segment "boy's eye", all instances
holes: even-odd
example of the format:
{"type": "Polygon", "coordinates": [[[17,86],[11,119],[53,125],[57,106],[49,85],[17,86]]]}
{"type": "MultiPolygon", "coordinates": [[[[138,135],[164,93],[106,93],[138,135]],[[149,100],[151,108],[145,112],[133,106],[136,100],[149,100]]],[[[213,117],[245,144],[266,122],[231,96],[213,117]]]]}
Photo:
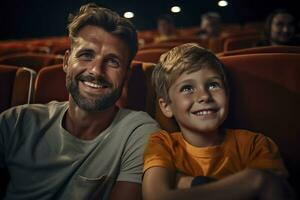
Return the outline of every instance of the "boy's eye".
{"type": "Polygon", "coordinates": [[[208,85],[208,89],[211,89],[222,88],[222,84],[218,82],[210,82],[208,85]]]}
{"type": "Polygon", "coordinates": [[[180,92],[188,93],[192,93],[194,90],[194,88],[190,85],[185,85],[180,88],[180,92]]]}

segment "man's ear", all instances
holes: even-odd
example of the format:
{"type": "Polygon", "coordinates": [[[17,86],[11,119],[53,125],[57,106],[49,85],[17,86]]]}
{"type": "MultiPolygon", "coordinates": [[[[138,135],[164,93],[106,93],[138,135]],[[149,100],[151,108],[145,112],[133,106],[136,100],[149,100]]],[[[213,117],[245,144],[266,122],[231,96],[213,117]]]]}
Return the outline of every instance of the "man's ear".
{"type": "Polygon", "coordinates": [[[170,103],[166,102],[163,98],[159,98],[158,101],[158,103],[162,112],[166,117],[171,118],[173,117],[173,113],[170,106],[170,103]]]}
{"type": "Polygon", "coordinates": [[[63,64],[63,68],[64,72],[67,72],[68,64],[68,62],[70,54],[70,50],[67,50],[64,55],[63,64]]]}

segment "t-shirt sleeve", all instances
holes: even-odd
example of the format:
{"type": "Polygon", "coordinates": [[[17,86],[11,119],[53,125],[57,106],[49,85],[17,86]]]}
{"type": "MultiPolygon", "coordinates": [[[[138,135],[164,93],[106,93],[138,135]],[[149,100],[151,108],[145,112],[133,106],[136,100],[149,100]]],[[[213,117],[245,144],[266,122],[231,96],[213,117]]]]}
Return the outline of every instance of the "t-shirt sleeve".
{"type": "Polygon", "coordinates": [[[247,163],[247,167],[252,168],[260,169],[264,169],[272,171],[279,175],[287,177],[288,176],[288,172],[285,167],[278,148],[274,141],[273,141],[268,137],[261,134],[257,134],[254,138],[252,142],[251,148],[250,150],[249,159],[247,163]]]}
{"type": "Polygon", "coordinates": [[[170,137],[167,132],[161,131],[159,132],[154,134],[150,136],[148,143],[145,150],[144,157],[144,172],[150,168],[153,167],[163,167],[173,171],[176,169],[174,164],[174,160],[171,148],[172,142],[170,141],[170,137]]]}
{"type": "Polygon", "coordinates": [[[0,114],[0,168],[4,168],[5,166],[5,155],[7,152],[9,145],[8,143],[13,134],[14,129],[17,125],[18,111],[17,113],[19,107],[14,107],[16,108],[12,108],[5,111],[0,114]]]}
{"type": "Polygon", "coordinates": [[[155,123],[148,123],[140,126],[135,129],[130,138],[128,138],[128,142],[126,146],[125,150],[122,156],[122,159],[120,168],[120,172],[118,176],[117,181],[125,181],[130,182],[141,183],[142,179],[143,169],[143,156],[144,150],[150,134],[158,131],[159,129],[158,125],[155,123]]]}
{"type": "Polygon", "coordinates": [[[0,168],[4,168],[5,167],[4,160],[4,137],[5,127],[5,123],[3,114],[0,114],[0,168]]]}

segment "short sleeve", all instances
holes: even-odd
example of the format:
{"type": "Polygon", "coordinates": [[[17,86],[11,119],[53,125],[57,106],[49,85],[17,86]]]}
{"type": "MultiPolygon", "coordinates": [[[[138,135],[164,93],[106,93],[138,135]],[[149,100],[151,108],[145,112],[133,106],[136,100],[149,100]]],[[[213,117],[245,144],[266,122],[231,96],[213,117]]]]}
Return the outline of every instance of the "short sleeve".
{"type": "Polygon", "coordinates": [[[174,158],[173,157],[170,145],[172,144],[170,141],[170,137],[167,132],[161,131],[159,132],[154,134],[150,137],[144,153],[144,172],[148,169],[152,167],[162,167],[166,168],[170,170],[175,170],[174,158]]]}
{"type": "Polygon", "coordinates": [[[6,150],[5,150],[7,145],[8,137],[11,136],[11,128],[14,127],[14,122],[15,116],[13,115],[14,113],[12,109],[8,109],[10,110],[5,111],[0,114],[0,168],[5,168],[5,154],[6,150]]]}
{"type": "Polygon", "coordinates": [[[0,116],[0,168],[4,168],[5,167],[4,160],[4,141],[5,123],[3,118],[4,118],[2,114],[0,116]]]}
{"type": "Polygon", "coordinates": [[[261,134],[257,134],[253,141],[253,144],[250,153],[249,159],[246,167],[253,168],[270,170],[282,176],[288,176],[288,172],[285,167],[278,148],[274,141],[273,141],[268,137],[265,136],[261,134]]]}
{"type": "Polygon", "coordinates": [[[143,155],[145,148],[147,142],[150,134],[158,131],[159,129],[158,125],[155,123],[148,123],[140,126],[136,128],[129,139],[124,152],[122,159],[120,168],[120,172],[118,176],[117,181],[126,181],[130,182],[141,183],[142,179],[143,169],[143,155]]]}

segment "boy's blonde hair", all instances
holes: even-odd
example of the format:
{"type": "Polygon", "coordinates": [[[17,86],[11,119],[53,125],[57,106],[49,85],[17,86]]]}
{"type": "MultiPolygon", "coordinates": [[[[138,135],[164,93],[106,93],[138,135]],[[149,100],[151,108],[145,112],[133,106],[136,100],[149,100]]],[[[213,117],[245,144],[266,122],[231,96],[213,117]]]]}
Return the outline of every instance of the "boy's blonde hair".
{"type": "Polygon", "coordinates": [[[228,85],[226,75],[222,64],[216,56],[211,52],[195,43],[188,43],[175,47],[169,51],[161,55],[159,62],[153,71],[152,76],[152,82],[156,91],[157,96],[164,99],[165,101],[170,102],[168,92],[171,86],[180,75],[184,73],[191,73],[199,70],[205,67],[215,69],[222,79],[224,83],[226,92],[228,93],[228,85]]]}

